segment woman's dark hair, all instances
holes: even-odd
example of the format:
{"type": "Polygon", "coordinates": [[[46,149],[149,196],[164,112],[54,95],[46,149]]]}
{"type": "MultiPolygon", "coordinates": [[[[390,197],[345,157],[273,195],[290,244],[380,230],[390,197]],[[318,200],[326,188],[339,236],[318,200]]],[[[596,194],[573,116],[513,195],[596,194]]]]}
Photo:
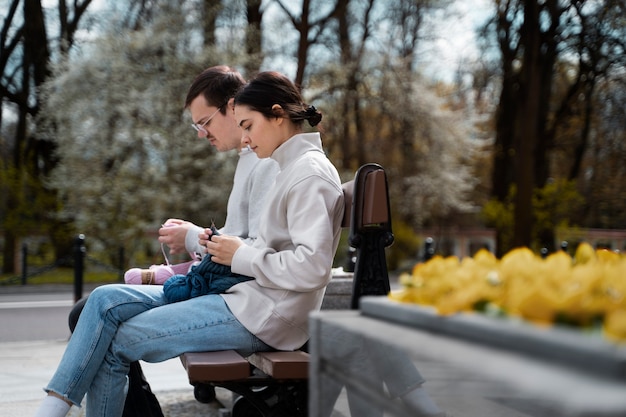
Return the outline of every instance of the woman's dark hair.
{"type": "Polygon", "coordinates": [[[239,89],[245,84],[245,80],[237,70],[225,65],[210,67],[206,69],[194,79],[188,91],[185,103],[185,108],[189,107],[192,101],[196,99],[199,95],[203,95],[208,105],[221,107],[222,114],[226,111],[223,107],[229,99],[234,97],[239,89]]]}
{"type": "Polygon", "coordinates": [[[304,103],[299,90],[292,81],[282,74],[271,71],[260,73],[246,84],[235,96],[235,104],[249,106],[252,110],[260,112],[267,118],[284,117],[288,118],[293,122],[299,125],[303,124],[306,119],[312,127],[320,123],[322,115],[314,106],[310,106],[304,103]],[[277,104],[280,105],[283,111],[271,108],[277,104]]]}

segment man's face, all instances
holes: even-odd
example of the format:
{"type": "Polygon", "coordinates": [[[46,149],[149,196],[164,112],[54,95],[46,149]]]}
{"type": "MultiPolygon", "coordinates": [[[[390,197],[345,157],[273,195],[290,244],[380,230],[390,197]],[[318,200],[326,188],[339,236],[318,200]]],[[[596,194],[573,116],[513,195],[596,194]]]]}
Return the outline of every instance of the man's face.
{"type": "Polygon", "coordinates": [[[199,95],[190,104],[189,109],[193,123],[202,127],[197,133],[199,138],[206,137],[209,141],[218,151],[222,152],[234,149],[238,149],[241,145],[241,132],[236,123],[234,116],[232,105],[232,99],[220,109],[214,106],[209,106],[203,96],[199,95]],[[221,110],[226,110],[224,115],[221,110]]]}

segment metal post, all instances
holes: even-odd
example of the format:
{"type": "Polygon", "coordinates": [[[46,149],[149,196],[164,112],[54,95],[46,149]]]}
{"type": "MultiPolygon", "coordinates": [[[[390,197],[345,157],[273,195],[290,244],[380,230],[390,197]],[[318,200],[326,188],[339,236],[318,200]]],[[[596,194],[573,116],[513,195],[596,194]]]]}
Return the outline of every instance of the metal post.
{"type": "Polygon", "coordinates": [[[27,283],[27,244],[23,242],[22,249],[22,255],[21,259],[22,263],[21,271],[22,275],[22,285],[26,285],[27,283]]]}
{"type": "Polygon", "coordinates": [[[427,237],[425,240],[424,247],[423,262],[427,262],[428,261],[434,256],[435,252],[434,243],[434,239],[431,237],[427,237]]]}
{"type": "Polygon", "coordinates": [[[84,260],[86,249],[84,244],[85,238],[84,234],[80,234],[75,238],[74,249],[74,302],[76,302],[82,298],[83,286],[84,264],[84,260]]]}

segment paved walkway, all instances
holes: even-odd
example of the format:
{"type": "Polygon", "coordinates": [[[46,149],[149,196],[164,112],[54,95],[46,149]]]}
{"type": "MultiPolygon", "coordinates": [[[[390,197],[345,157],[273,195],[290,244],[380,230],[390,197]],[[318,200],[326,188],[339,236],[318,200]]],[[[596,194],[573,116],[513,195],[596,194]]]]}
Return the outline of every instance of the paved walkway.
{"type": "MultiPolygon", "coordinates": [[[[66,341],[62,340],[17,342],[0,343],[0,417],[26,417],[33,415],[44,395],[43,388],[53,374],[65,349],[66,341]]],[[[141,363],[153,391],[159,400],[166,417],[182,416],[189,417],[201,416],[206,417],[220,416],[219,408],[223,406],[217,403],[209,404],[201,404],[193,398],[193,389],[189,384],[183,368],[178,358],[157,364],[141,363]]],[[[218,389],[218,400],[225,404],[229,403],[230,395],[228,391],[218,389]]],[[[73,407],[69,415],[73,417],[84,416],[84,409],[73,407]]]]}
{"type": "MultiPolygon", "coordinates": [[[[0,417],[27,417],[33,415],[45,395],[43,388],[48,382],[60,361],[68,340],[58,338],[53,340],[23,341],[16,342],[0,340],[0,417]]],[[[200,404],[193,396],[193,387],[189,384],[184,370],[179,359],[177,358],[158,364],[142,363],[142,367],[150,384],[162,407],[165,417],[189,417],[201,416],[206,417],[220,416],[219,410],[223,404],[230,405],[231,393],[219,388],[216,393],[221,404],[200,404]]],[[[29,300],[58,307],[64,302],[69,307],[72,303],[72,286],[64,285],[34,285],[30,286],[5,286],[0,289],[0,301],[5,308],[10,304],[17,304],[29,300]],[[57,297],[49,294],[59,294],[57,297]]],[[[68,416],[72,417],[84,416],[84,409],[73,407],[68,416]]],[[[93,289],[94,285],[85,285],[85,296],[93,289]]],[[[15,329],[16,334],[21,331],[32,333],[33,329],[15,329]]],[[[64,321],[60,327],[64,330],[60,334],[66,334],[66,325],[64,321]]]]}
{"type": "MultiPolygon", "coordinates": [[[[45,394],[43,389],[55,371],[67,344],[67,339],[54,339],[56,340],[22,341],[16,342],[0,340],[0,417],[27,417],[33,415],[45,394]]],[[[141,363],[144,373],[163,410],[165,417],[220,417],[227,415],[219,410],[231,406],[231,392],[221,388],[216,388],[217,402],[210,404],[198,403],[193,396],[193,388],[188,382],[186,374],[178,358],[157,364],[141,363]]],[[[72,304],[72,287],[66,285],[6,286],[0,289],[0,302],[4,305],[31,300],[57,307],[62,303],[69,308],[72,304]],[[48,298],[44,302],[41,295],[52,293],[63,294],[58,297],[48,298]]],[[[73,407],[68,417],[84,416],[84,409],[73,407]]],[[[346,398],[340,397],[341,408],[347,410],[346,398]]],[[[85,285],[84,296],[93,289],[93,285],[85,285]]],[[[65,322],[61,326],[63,330],[61,334],[66,333],[65,322]]],[[[333,416],[344,416],[344,413],[334,413],[333,416]]],[[[32,333],[33,329],[21,329],[32,333]]],[[[20,329],[11,329],[15,332],[20,329]]]]}

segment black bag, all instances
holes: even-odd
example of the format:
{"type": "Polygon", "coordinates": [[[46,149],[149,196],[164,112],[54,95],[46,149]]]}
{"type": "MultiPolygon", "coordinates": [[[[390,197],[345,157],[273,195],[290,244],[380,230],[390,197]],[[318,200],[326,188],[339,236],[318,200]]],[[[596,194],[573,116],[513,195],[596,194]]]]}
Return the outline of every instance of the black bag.
{"type": "Polygon", "coordinates": [[[128,376],[129,380],[128,392],[124,406],[123,417],[164,417],[162,410],[159,403],[144,375],[139,362],[131,362],[128,376]]]}
{"type": "MultiPolygon", "coordinates": [[[[139,362],[131,362],[128,376],[128,391],[123,412],[123,417],[164,417],[162,410],[158,401],[145,377],[139,362]]],[[[84,297],[75,304],[69,315],[68,319],[70,331],[73,332],[81,312],[88,297],[84,297]]]]}

